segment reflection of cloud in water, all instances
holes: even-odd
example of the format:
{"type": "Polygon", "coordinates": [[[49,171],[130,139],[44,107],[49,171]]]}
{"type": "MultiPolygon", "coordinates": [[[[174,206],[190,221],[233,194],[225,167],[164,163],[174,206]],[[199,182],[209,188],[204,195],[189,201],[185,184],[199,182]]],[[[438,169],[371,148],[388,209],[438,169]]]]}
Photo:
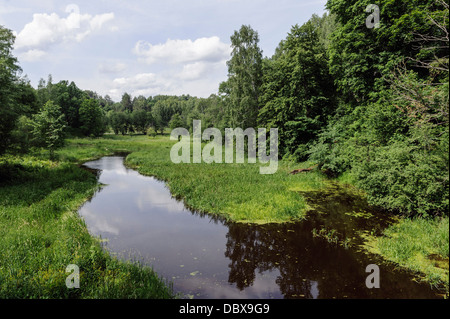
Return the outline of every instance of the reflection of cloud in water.
{"type": "Polygon", "coordinates": [[[145,187],[147,188],[142,188],[137,196],[136,204],[141,211],[149,210],[149,206],[154,207],[156,206],[158,210],[163,210],[164,213],[175,213],[186,212],[184,205],[181,201],[176,200],[170,196],[168,196],[168,190],[158,187],[145,187]]]}
{"type": "Polygon", "coordinates": [[[87,225],[88,225],[92,232],[97,233],[109,233],[115,235],[119,235],[119,229],[111,225],[108,221],[106,217],[97,214],[93,212],[89,209],[88,205],[86,205],[81,208],[79,212],[81,216],[85,219],[87,225]]]}
{"type": "Polygon", "coordinates": [[[177,285],[183,289],[188,294],[194,295],[200,291],[204,290],[207,294],[207,298],[218,299],[247,299],[250,293],[253,299],[267,299],[268,295],[272,298],[282,298],[279,289],[273,285],[273,274],[258,273],[257,277],[253,284],[241,291],[237,288],[235,284],[231,284],[224,281],[220,282],[216,278],[212,277],[213,278],[204,277],[200,274],[193,276],[189,276],[182,278],[177,278],[177,285]]]}

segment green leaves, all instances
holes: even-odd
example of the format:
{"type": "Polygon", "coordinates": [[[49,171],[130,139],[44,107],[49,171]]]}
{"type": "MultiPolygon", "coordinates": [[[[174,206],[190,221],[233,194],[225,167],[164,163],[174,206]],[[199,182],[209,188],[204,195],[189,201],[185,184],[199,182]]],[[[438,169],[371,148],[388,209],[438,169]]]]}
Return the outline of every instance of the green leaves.
{"type": "Polygon", "coordinates": [[[47,148],[50,152],[50,157],[53,158],[55,149],[64,146],[64,130],[66,126],[65,116],[63,115],[59,106],[50,101],[49,100],[38,114],[34,115],[32,123],[33,129],[32,133],[36,144],[47,148]]]}
{"type": "Polygon", "coordinates": [[[100,137],[106,131],[106,127],[104,119],[104,114],[97,100],[91,99],[84,99],[79,109],[79,116],[81,124],[81,129],[84,135],[89,136],[100,137]]]}
{"type": "Polygon", "coordinates": [[[17,59],[12,54],[13,46],[15,38],[11,31],[1,26],[0,27],[0,154],[4,152],[11,143],[10,134],[14,127],[15,121],[18,117],[20,113],[20,106],[16,102],[15,94],[16,90],[16,82],[20,68],[17,64],[17,59]]]}
{"type": "Polygon", "coordinates": [[[225,84],[221,84],[221,92],[228,95],[227,104],[228,112],[230,116],[230,123],[231,127],[236,127],[247,128],[256,126],[259,107],[259,101],[261,93],[262,77],[262,52],[258,45],[259,41],[258,33],[249,26],[243,25],[239,31],[235,31],[231,38],[232,48],[231,59],[227,62],[229,79],[225,84]]]}
{"type": "Polygon", "coordinates": [[[292,28],[286,39],[281,42],[274,56],[270,59],[265,59],[263,64],[264,68],[264,79],[262,88],[263,94],[261,100],[262,107],[259,112],[258,119],[259,124],[268,127],[279,127],[281,154],[295,154],[298,161],[306,158],[306,149],[305,145],[315,139],[319,131],[326,123],[329,115],[333,114],[336,105],[335,98],[335,90],[332,79],[328,71],[327,54],[325,46],[328,30],[324,29],[325,25],[328,29],[334,18],[324,15],[323,17],[313,16],[308,22],[301,26],[297,25],[292,28]]]}

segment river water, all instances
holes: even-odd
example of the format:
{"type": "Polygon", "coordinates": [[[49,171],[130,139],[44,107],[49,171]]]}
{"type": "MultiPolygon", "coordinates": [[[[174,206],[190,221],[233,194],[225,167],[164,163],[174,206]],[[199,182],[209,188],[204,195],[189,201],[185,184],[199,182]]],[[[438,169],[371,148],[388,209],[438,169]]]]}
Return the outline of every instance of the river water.
{"type": "Polygon", "coordinates": [[[119,155],[85,163],[85,167],[96,170],[100,183],[105,184],[93,197],[80,208],[79,213],[84,219],[91,234],[102,238],[106,249],[120,258],[140,261],[152,267],[161,276],[173,283],[174,291],[188,298],[266,298],[429,298],[438,298],[437,292],[432,290],[428,285],[415,282],[412,275],[383,262],[375,256],[366,254],[359,248],[360,238],[354,230],[376,232],[381,230],[377,228],[385,222],[376,218],[367,218],[372,212],[360,208],[363,203],[355,197],[338,191],[313,195],[308,199],[315,203],[314,209],[306,220],[293,223],[261,225],[252,225],[227,222],[209,215],[199,214],[186,208],[182,202],[173,198],[164,183],[152,177],[144,176],[124,166],[124,158],[119,155]],[[380,288],[367,289],[366,278],[371,274],[365,272],[368,264],[378,264],[380,271],[380,288]],[[355,215],[355,210],[364,212],[355,215]]]}

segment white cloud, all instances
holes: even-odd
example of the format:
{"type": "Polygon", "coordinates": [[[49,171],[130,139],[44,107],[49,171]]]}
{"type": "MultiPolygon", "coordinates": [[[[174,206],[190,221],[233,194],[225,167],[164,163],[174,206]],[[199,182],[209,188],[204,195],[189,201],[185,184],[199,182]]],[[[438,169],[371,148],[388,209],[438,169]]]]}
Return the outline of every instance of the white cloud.
{"type": "Polygon", "coordinates": [[[189,81],[192,80],[196,80],[200,78],[205,74],[208,69],[208,64],[207,64],[203,62],[194,62],[196,63],[188,64],[183,66],[183,70],[178,74],[178,77],[183,80],[189,81]]]}
{"type": "Polygon", "coordinates": [[[99,65],[99,72],[102,73],[107,74],[109,73],[110,74],[123,72],[127,68],[126,64],[122,63],[118,62],[120,63],[103,63],[99,65]]]}
{"type": "Polygon", "coordinates": [[[46,52],[41,50],[36,49],[32,49],[20,54],[20,60],[26,61],[28,62],[32,62],[40,60],[46,55],[46,52]]]}
{"type": "Polygon", "coordinates": [[[36,57],[40,55],[42,58],[44,52],[51,46],[56,44],[68,42],[80,42],[90,34],[101,29],[106,23],[114,19],[114,13],[107,13],[93,16],[89,14],[81,14],[77,12],[72,12],[65,19],[54,13],[49,14],[43,13],[37,13],[33,15],[33,20],[24,27],[17,35],[15,49],[22,53],[25,52],[22,56],[31,56],[36,57]]]}
{"type": "Polygon", "coordinates": [[[135,46],[134,53],[142,60],[149,64],[162,61],[170,63],[191,63],[200,61],[209,62],[217,62],[228,59],[231,51],[231,50],[229,45],[221,42],[219,37],[215,36],[208,38],[200,38],[193,41],[189,39],[185,40],[173,40],[169,39],[163,44],[153,45],[145,41],[138,41],[135,46]]]}
{"type": "Polygon", "coordinates": [[[156,74],[152,73],[143,73],[130,77],[126,77],[118,78],[114,79],[113,83],[118,87],[127,88],[140,89],[145,88],[152,87],[157,85],[156,76],[156,74]]]}
{"type": "Polygon", "coordinates": [[[171,84],[171,80],[163,76],[152,73],[140,73],[132,76],[116,78],[112,81],[112,87],[108,93],[112,98],[119,101],[123,93],[126,92],[133,96],[137,96],[142,95],[147,96],[159,94],[161,92],[167,92],[170,88],[171,84]]]}
{"type": "Polygon", "coordinates": [[[140,68],[152,69],[151,73],[140,72],[139,74],[114,79],[108,94],[117,99],[125,92],[135,96],[142,95],[146,96],[160,94],[176,95],[187,94],[199,96],[208,96],[217,90],[217,83],[225,79],[226,75],[226,61],[230,56],[231,49],[229,44],[221,42],[219,37],[213,36],[208,38],[204,37],[193,40],[174,40],[168,39],[165,43],[153,45],[145,41],[138,41],[132,52],[138,57],[138,61],[151,66],[140,66],[140,68]]]}

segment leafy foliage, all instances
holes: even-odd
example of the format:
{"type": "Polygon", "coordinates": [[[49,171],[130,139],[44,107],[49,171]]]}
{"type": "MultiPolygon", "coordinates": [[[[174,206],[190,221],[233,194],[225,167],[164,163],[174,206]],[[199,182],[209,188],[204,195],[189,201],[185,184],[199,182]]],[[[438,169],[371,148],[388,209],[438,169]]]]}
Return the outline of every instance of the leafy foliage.
{"type": "Polygon", "coordinates": [[[33,121],[32,123],[33,129],[32,133],[36,144],[44,147],[50,151],[50,157],[54,159],[54,151],[58,148],[64,146],[64,130],[66,126],[65,116],[62,113],[60,107],[51,101],[48,101],[40,112],[33,116],[33,121]]]}
{"type": "Polygon", "coordinates": [[[0,25],[0,154],[4,152],[11,143],[10,138],[11,131],[14,129],[14,124],[20,113],[20,106],[16,103],[15,92],[17,76],[20,68],[17,64],[17,59],[12,54],[13,45],[15,38],[11,31],[0,25]]]}
{"type": "Polygon", "coordinates": [[[90,136],[99,137],[104,134],[106,128],[104,120],[104,116],[103,111],[100,106],[97,100],[91,99],[84,99],[79,109],[79,117],[81,124],[81,130],[86,136],[90,136]]]}

